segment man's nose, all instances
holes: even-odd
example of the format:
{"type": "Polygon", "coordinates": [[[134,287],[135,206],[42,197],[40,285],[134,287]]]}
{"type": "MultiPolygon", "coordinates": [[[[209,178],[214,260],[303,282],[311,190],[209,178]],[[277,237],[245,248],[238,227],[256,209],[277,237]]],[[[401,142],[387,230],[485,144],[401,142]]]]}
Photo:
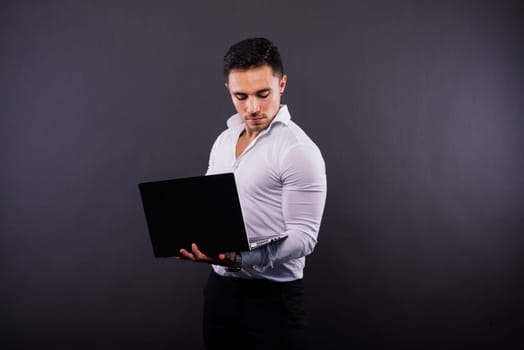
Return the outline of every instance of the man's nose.
{"type": "Polygon", "coordinates": [[[260,111],[260,107],[258,103],[257,98],[253,96],[249,96],[251,97],[248,97],[247,106],[247,111],[249,114],[253,114],[258,112],[260,111]]]}

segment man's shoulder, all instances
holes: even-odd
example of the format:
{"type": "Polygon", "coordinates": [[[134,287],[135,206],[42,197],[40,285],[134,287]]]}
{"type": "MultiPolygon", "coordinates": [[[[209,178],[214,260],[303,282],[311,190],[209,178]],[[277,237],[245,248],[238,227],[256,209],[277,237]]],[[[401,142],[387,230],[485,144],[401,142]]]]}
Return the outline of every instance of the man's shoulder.
{"type": "Polygon", "coordinates": [[[298,124],[291,120],[285,124],[282,123],[275,128],[275,134],[289,145],[300,146],[316,146],[313,140],[309,136],[298,124]]]}

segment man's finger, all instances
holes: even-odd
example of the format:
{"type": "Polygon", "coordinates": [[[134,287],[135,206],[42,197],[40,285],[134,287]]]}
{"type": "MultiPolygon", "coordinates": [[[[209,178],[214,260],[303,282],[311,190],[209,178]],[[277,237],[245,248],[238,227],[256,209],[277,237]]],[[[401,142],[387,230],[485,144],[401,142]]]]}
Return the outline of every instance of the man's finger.
{"type": "Polygon", "coordinates": [[[192,245],[192,252],[196,259],[199,260],[206,260],[208,259],[207,255],[203,254],[198,248],[198,247],[194,242],[192,245]]]}
{"type": "Polygon", "coordinates": [[[187,259],[191,260],[195,260],[195,258],[193,254],[188,252],[188,251],[182,248],[182,249],[179,250],[182,255],[187,259]]]}

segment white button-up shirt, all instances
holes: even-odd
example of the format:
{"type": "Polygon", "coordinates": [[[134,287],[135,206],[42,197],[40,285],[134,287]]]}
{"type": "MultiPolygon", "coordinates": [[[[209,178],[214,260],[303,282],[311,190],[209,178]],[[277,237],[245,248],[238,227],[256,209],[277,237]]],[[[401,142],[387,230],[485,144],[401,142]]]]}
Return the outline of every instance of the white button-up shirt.
{"type": "Polygon", "coordinates": [[[292,121],[287,106],[283,105],[268,127],[257,136],[237,159],[235,153],[238,139],[245,127],[242,119],[237,113],[227,120],[228,128],[219,135],[211,150],[207,175],[234,172],[239,196],[248,236],[253,237],[287,234],[287,238],[248,252],[242,252],[243,263],[241,272],[227,272],[224,267],[213,265],[213,269],[220,275],[247,278],[264,278],[277,281],[289,281],[302,278],[306,256],[312,252],[316,244],[326,198],[326,174],[324,161],[318,148],[302,129],[292,121]]]}

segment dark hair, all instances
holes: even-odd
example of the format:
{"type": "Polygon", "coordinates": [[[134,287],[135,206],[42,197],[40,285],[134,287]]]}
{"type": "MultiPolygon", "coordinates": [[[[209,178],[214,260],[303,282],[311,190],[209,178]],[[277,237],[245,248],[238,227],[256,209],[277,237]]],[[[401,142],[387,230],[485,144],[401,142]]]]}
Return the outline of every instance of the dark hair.
{"type": "Polygon", "coordinates": [[[281,57],[277,47],[269,40],[265,38],[260,37],[258,38],[251,38],[243,40],[230,47],[224,57],[224,76],[227,80],[231,70],[236,69],[245,70],[262,66],[266,64],[272,68],[274,75],[282,76],[284,71],[281,57]]]}

